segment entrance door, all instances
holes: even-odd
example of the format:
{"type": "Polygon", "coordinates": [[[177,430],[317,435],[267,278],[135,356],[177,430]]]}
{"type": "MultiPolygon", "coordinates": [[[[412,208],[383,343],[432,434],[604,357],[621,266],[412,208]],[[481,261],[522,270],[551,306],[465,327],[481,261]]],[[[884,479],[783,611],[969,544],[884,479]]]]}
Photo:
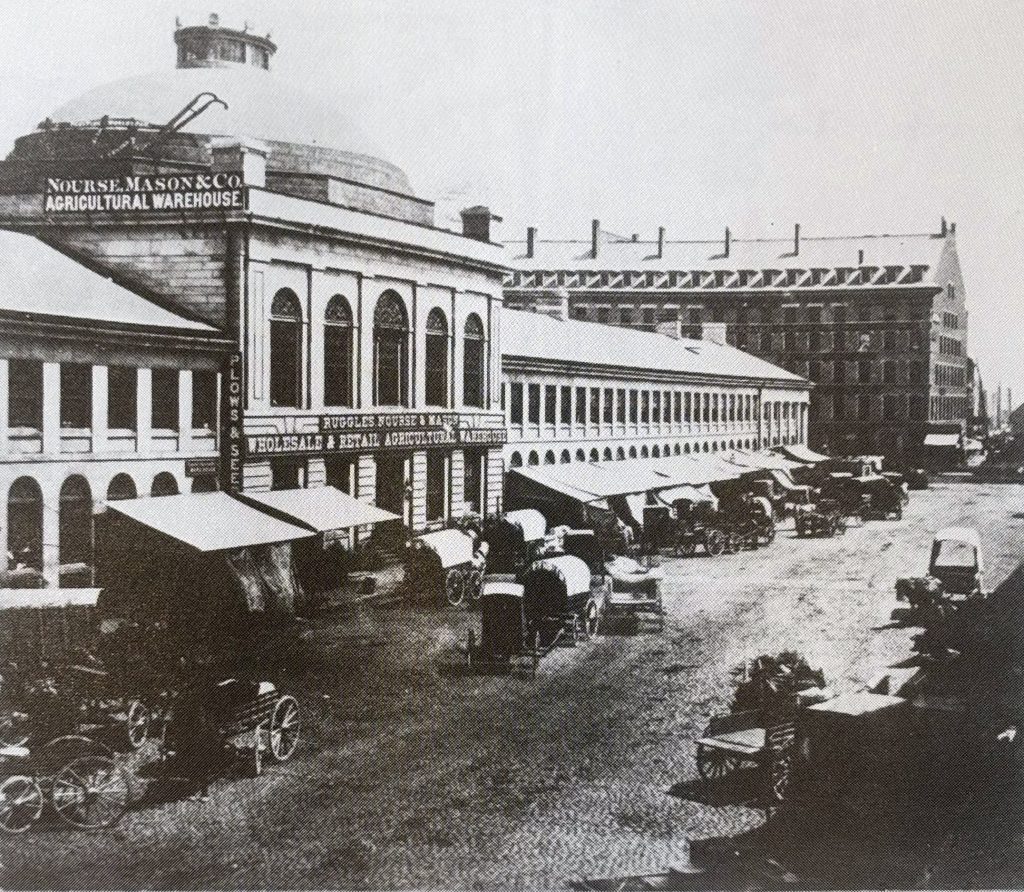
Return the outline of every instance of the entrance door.
{"type": "Polygon", "coordinates": [[[407,456],[403,454],[379,454],[376,458],[376,503],[378,507],[396,514],[409,522],[406,494],[406,478],[407,456]]]}

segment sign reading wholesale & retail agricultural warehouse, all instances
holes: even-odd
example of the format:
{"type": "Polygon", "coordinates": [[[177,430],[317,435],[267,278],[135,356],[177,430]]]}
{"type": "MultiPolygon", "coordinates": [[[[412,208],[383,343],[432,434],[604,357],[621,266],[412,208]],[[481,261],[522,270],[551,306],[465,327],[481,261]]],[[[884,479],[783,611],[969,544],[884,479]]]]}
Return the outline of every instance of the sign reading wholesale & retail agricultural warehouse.
{"type": "Polygon", "coordinates": [[[246,454],[250,457],[281,455],[306,455],[339,452],[384,449],[418,449],[450,446],[496,444],[504,443],[507,436],[504,427],[484,429],[466,426],[474,421],[474,417],[442,412],[410,412],[406,413],[366,413],[319,416],[319,430],[314,432],[249,434],[245,436],[246,454]]]}
{"type": "Polygon", "coordinates": [[[94,213],[226,210],[245,209],[245,195],[243,177],[238,173],[218,172],[151,175],[128,175],[104,178],[71,178],[47,177],[44,198],[44,213],[94,213]]]}

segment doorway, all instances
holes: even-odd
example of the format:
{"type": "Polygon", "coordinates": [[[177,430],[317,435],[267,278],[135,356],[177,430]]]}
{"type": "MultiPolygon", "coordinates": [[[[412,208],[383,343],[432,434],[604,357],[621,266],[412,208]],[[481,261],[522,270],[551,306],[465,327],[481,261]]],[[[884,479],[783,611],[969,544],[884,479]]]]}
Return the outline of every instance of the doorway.
{"type": "Polygon", "coordinates": [[[407,497],[406,499],[408,455],[400,454],[378,454],[376,458],[376,506],[400,516],[409,525],[407,497]]]}

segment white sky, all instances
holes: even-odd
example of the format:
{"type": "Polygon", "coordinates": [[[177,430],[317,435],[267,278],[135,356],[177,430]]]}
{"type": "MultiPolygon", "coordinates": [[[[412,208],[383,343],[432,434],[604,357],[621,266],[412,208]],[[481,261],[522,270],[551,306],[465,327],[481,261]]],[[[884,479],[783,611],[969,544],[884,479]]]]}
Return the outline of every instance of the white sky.
{"type": "Polygon", "coordinates": [[[806,235],[935,231],[942,215],[955,221],[971,316],[970,346],[989,388],[1000,379],[1024,395],[1018,358],[1024,335],[1020,312],[1024,262],[1024,2],[965,0],[922,2],[603,0],[287,0],[34,0],[30,3],[0,0],[0,153],[63,102],[93,86],[124,76],[174,66],[173,19],[200,24],[215,10],[226,27],[248,22],[277,41],[276,74],[338,98],[347,112],[409,175],[418,194],[439,201],[439,224],[463,206],[485,202],[506,219],[498,237],[521,239],[526,225],[538,225],[540,237],[588,237],[592,217],[609,230],[651,235],[663,224],[672,238],[716,238],[728,224],[736,237],[789,233],[797,221],[806,235]]]}

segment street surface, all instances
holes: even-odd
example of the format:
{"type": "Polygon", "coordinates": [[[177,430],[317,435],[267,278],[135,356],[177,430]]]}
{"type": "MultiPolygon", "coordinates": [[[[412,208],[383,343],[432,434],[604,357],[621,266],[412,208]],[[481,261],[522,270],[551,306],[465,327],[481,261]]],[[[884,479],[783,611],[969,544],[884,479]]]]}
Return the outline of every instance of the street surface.
{"type": "Polygon", "coordinates": [[[736,834],[763,823],[763,813],[752,806],[707,806],[678,791],[695,778],[694,743],[710,715],[726,709],[731,696],[730,670],[756,655],[788,649],[800,651],[840,691],[856,688],[894,661],[908,656],[911,630],[887,627],[896,577],[925,572],[932,532],[946,525],[976,526],[986,547],[988,588],[997,587],[1020,563],[1024,533],[1024,486],[939,483],[915,493],[902,522],[871,522],[834,539],[801,540],[787,528],[769,548],[720,558],[665,559],[668,620],[664,633],[605,634],[576,648],[561,648],[543,660],[537,678],[464,675],[455,670],[468,629],[480,622],[472,612],[422,607],[340,609],[305,624],[305,674],[290,686],[304,708],[304,738],[295,759],[254,779],[225,778],[214,785],[209,803],[179,801],[141,808],[112,830],[90,834],[56,828],[0,840],[1,887],[263,888],[267,887],[562,888],[581,877],[656,872],[685,859],[688,840],[736,834]]]}

